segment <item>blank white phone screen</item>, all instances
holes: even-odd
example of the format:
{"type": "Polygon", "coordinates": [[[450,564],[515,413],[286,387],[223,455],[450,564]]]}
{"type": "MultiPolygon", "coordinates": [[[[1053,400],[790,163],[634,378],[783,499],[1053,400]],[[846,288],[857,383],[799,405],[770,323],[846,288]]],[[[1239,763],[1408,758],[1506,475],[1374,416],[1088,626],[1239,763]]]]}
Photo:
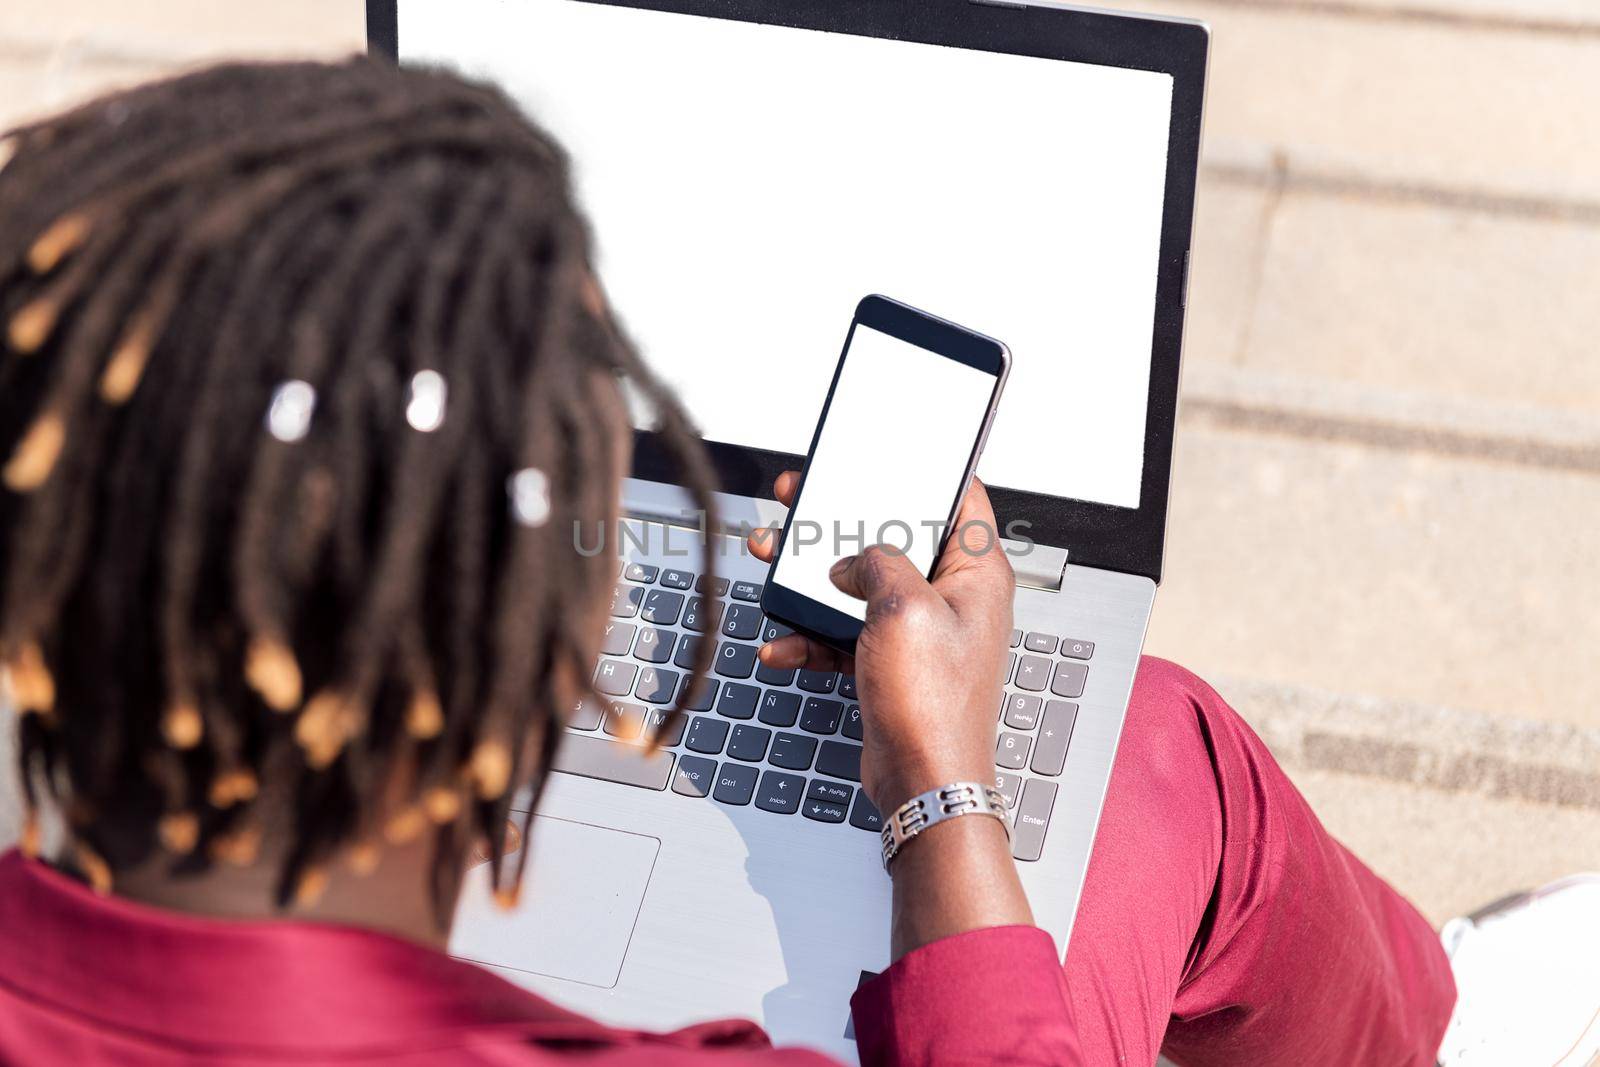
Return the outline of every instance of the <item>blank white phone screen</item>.
{"type": "Polygon", "coordinates": [[[783,552],[768,580],[859,619],[865,618],[865,603],[838,590],[828,576],[835,561],[878,542],[903,551],[920,572],[928,573],[981,430],[996,376],[863,325],[856,325],[792,519],[783,552]]]}

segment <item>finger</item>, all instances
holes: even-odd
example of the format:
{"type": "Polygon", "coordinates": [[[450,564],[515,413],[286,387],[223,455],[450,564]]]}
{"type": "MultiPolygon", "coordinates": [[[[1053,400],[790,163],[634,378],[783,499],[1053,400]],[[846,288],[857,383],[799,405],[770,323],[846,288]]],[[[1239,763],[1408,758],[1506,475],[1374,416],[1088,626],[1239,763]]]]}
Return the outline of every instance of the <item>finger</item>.
{"type": "Polygon", "coordinates": [[[799,669],[833,671],[854,669],[847,658],[835,650],[798,634],[788,634],[769,642],[760,649],[758,654],[763,664],[776,670],[799,669]]]}
{"type": "Polygon", "coordinates": [[[792,506],[794,498],[799,486],[800,473],[796,471],[785,471],[775,480],[774,489],[775,498],[786,507],[792,506]]]}
{"type": "Polygon", "coordinates": [[[842,558],[830,569],[829,576],[835,586],[848,595],[867,602],[867,616],[869,622],[877,615],[889,612],[905,602],[931,595],[931,589],[927,581],[904,554],[880,545],[869,547],[863,554],[842,558]]]}
{"type": "Polygon", "coordinates": [[[780,526],[758,528],[750,533],[747,538],[747,542],[751,555],[764,562],[770,563],[774,560],[781,531],[780,526]]]}
{"type": "Polygon", "coordinates": [[[1004,555],[999,543],[998,524],[985,485],[974,475],[963,498],[935,573],[940,576],[950,569],[967,566],[996,554],[1004,555]]]}
{"type": "Polygon", "coordinates": [[[1014,594],[1015,581],[1010,561],[1000,540],[998,523],[984,485],[975,476],[964,498],[953,530],[937,567],[934,580],[935,588],[958,615],[967,615],[971,609],[982,610],[1000,602],[1009,604],[1014,594]]]}

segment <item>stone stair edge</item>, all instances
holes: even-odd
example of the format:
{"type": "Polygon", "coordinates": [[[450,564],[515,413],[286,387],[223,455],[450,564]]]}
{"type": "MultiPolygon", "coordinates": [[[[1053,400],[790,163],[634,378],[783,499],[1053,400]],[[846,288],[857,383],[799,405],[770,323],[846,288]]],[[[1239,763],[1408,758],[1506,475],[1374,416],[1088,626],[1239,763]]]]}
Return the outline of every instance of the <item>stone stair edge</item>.
{"type": "Polygon", "coordinates": [[[1189,361],[1184,365],[1179,407],[1180,419],[1230,427],[1388,447],[1416,449],[1446,455],[1495,460],[1584,473],[1600,473],[1600,418],[1584,413],[1508,405],[1204,361],[1189,361]]]}
{"type": "Polygon", "coordinates": [[[1600,727],[1581,727],[1331,691],[1302,686],[1223,675],[1209,681],[1241,713],[1286,766],[1354,774],[1450,792],[1600,811],[1600,727]]]}

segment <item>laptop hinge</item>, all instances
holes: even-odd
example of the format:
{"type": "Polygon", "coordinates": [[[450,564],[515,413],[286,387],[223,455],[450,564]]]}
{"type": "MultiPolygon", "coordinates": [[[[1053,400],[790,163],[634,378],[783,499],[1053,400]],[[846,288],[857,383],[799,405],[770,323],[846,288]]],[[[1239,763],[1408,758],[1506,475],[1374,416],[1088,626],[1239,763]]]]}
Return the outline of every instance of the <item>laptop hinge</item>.
{"type": "MultiPolygon", "coordinates": [[[[623,515],[631,518],[699,531],[705,521],[688,491],[679,486],[627,477],[623,481],[621,502],[623,515]]],[[[1002,539],[1010,558],[1018,586],[1055,591],[1061,588],[1068,555],[1066,548],[1002,539]]],[[[782,523],[788,509],[774,500],[719,493],[714,493],[718,514],[717,533],[742,538],[753,529],[782,523]]]]}
{"type": "Polygon", "coordinates": [[[1058,592],[1062,587],[1065,569],[1068,561],[1068,550],[1035,542],[1025,544],[1002,538],[1002,543],[1008,552],[1018,586],[1058,592]]]}

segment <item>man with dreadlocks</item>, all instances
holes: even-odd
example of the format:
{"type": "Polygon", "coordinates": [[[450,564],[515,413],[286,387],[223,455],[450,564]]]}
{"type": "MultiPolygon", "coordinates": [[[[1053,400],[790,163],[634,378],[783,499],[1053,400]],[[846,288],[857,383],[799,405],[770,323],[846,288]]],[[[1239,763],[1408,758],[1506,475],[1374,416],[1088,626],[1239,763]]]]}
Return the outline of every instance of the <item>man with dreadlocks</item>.
{"type": "MultiPolygon", "coordinates": [[[[589,270],[590,247],[560,150],[497,92],[447,76],[358,60],[336,65],[224,66],[96,101],[0,140],[0,654],[15,712],[25,821],[21,848],[0,858],[0,1061],[144,1064],[381,1061],[387,1063],[822,1064],[813,1052],[773,1049],[754,1025],[727,1022],[662,1036],[614,1030],[568,1013],[441,953],[470,853],[485,854],[500,897],[513,900],[529,855],[506,820],[514,791],[539,788],[562,734],[562,713],[586,692],[616,562],[578,552],[571,530],[614,520],[630,442],[623,383],[647,400],[692,492],[711,511],[709,462],[682,409],[624,341],[589,270]]],[[[1447,963],[1419,915],[1327,836],[1260,742],[1207,686],[1175,667],[1148,660],[1139,676],[1066,968],[1028,910],[1002,828],[989,819],[950,819],[920,837],[894,862],[893,966],[855,996],[862,1059],[899,1064],[1152,1062],[1162,1044],[1187,1064],[1430,1063],[1453,996],[1447,963]]],[[[867,720],[862,784],[882,810],[939,784],[991,776],[995,697],[1010,626],[1012,572],[992,541],[949,551],[930,584],[903,559],[873,548],[836,566],[834,582],[869,605],[856,672],[867,720]]],[[[761,650],[771,667],[844,667],[793,634],[761,650]]],[[[994,521],[981,485],[973,487],[958,528],[994,521]]]]}

